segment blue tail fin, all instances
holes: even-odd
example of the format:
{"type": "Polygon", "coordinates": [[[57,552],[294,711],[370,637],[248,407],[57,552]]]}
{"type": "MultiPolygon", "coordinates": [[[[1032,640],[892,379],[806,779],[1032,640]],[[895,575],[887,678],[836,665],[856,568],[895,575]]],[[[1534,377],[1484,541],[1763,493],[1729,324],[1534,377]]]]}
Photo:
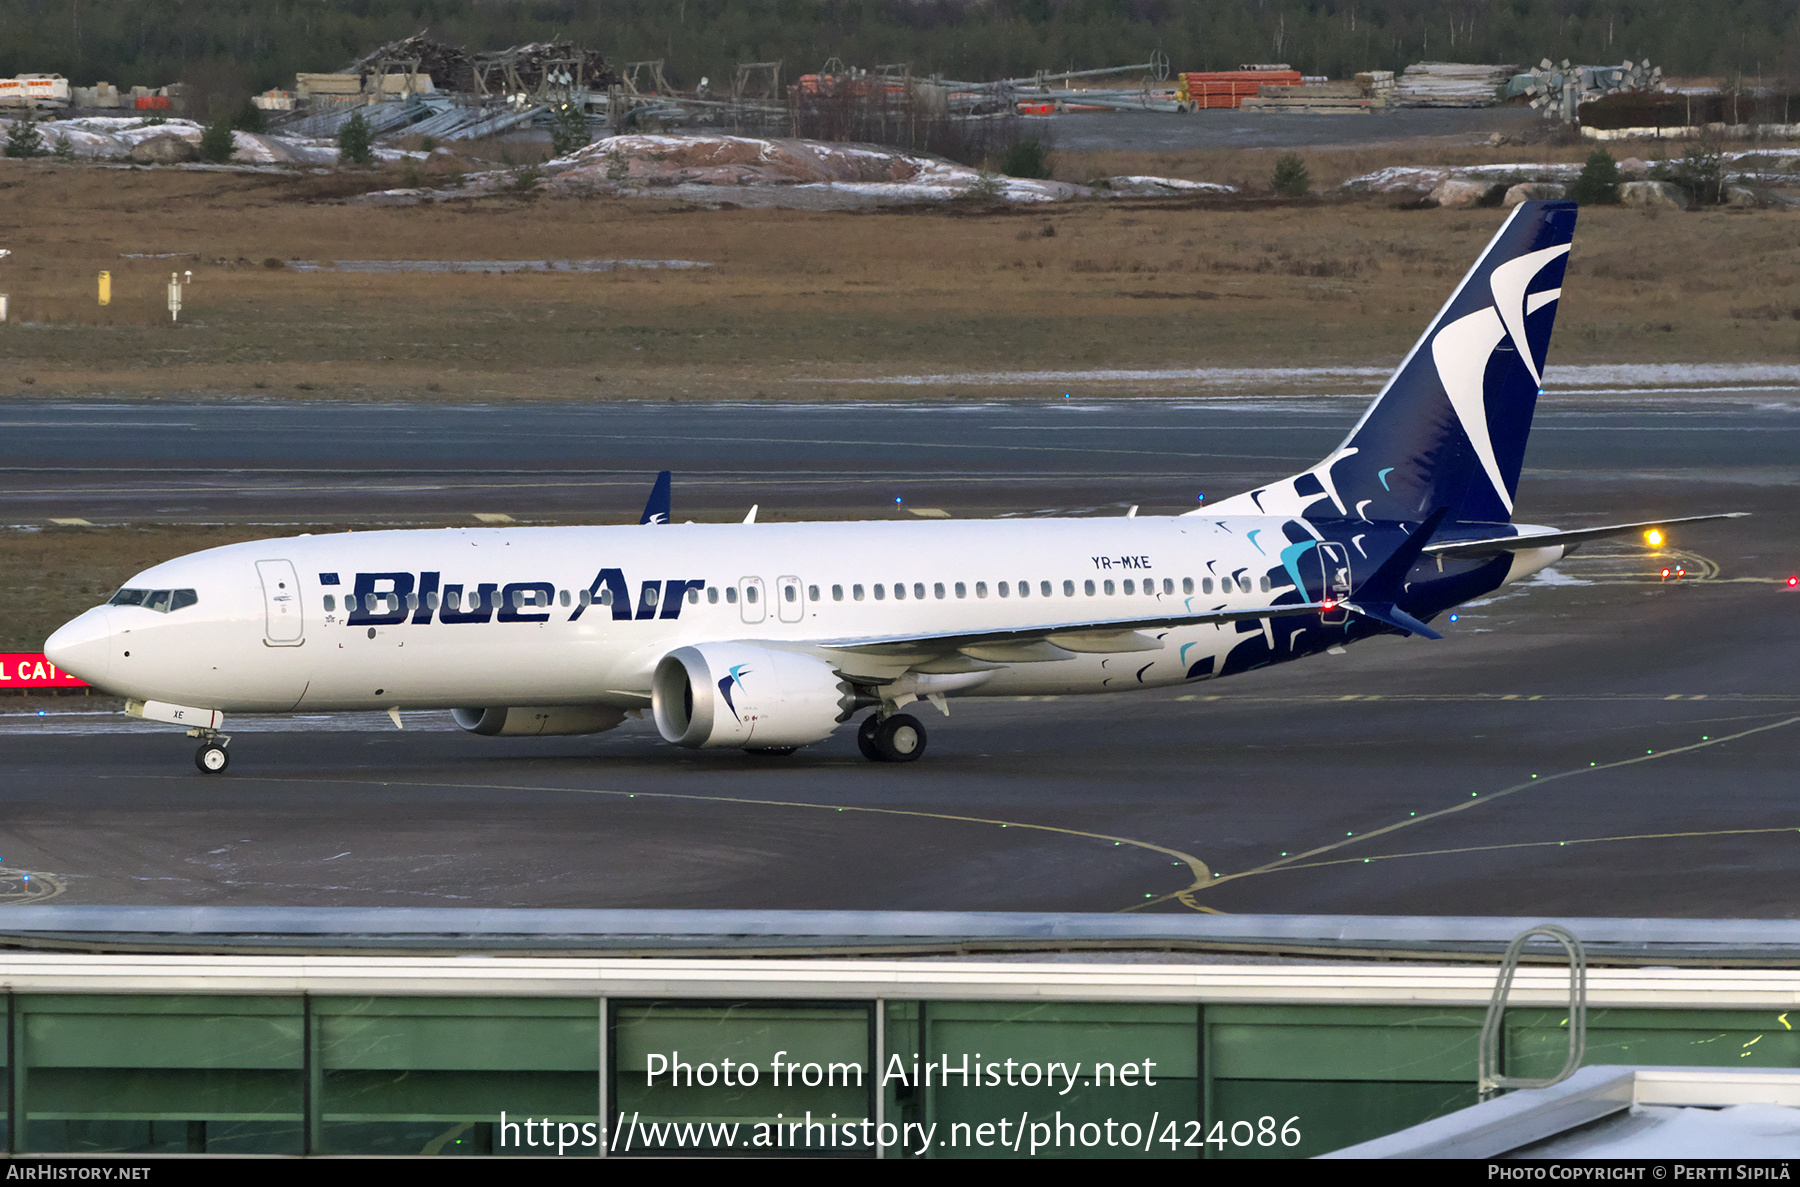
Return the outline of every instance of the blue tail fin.
{"type": "Polygon", "coordinates": [[[1305,473],[1227,501],[1241,506],[1214,505],[1207,513],[1242,512],[1418,522],[1438,508],[1448,508],[1448,522],[1509,522],[1578,210],[1575,203],[1530,201],[1516,207],[1359,422],[1335,453],[1305,473]]]}
{"type": "Polygon", "coordinates": [[[670,523],[672,511],[671,486],[671,471],[660,472],[640,518],[640,525],[657,525],[670,523]]]}

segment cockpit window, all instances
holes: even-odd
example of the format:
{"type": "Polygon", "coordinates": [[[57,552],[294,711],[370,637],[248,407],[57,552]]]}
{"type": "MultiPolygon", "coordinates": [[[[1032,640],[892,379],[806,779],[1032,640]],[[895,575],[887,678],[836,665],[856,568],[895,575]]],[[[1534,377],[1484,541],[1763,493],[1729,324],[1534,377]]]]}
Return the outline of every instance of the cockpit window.
{"type": "Polygon", "coordinates": [[[162,613],[168,613],[197,603],[197,592],[192,589],[162,590],[150,590],[121,588],[107,604],[117,606],[139,606],[162,613]]]}

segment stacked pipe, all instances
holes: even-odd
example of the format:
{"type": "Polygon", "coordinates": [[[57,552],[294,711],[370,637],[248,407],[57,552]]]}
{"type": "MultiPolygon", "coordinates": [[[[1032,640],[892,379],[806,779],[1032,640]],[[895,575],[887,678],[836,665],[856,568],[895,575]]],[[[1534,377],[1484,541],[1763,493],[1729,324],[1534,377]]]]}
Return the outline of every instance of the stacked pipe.
{"type": "Polygon", "coordinates": [[[1180,73],[1178,77],[1176,101],[1194,110],[1211,109],[1237,109],[1245,98],[1259,95],[1262,86],[1299,87],[1303,84],[1303,76],[1299,71],[1288,69],[1248,70],[1180,73]]]}

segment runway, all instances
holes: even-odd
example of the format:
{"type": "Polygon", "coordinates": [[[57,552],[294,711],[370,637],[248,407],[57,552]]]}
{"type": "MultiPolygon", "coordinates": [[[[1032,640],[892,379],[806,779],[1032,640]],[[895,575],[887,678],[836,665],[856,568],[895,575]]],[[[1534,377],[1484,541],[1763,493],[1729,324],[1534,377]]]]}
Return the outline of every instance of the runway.
{"type": "MultiPolygon", "coordinates": [[[[1750,510],[1755,517],[1681,530],[1665,554],[1631,541],[1586,549],[1522,587],[1463,609],[1442,643],[1386,638],[1334,655],[1178,691],[1113,697],[951,702],[950,718],[924,711],[931,752],[912,767],[866,764],[846,733],[785,760],[679,750],[662,744],[646,722],[587,739],[486,739],[455,732],[441,714],[409,714],[402,732],[384,718],[235,720],[230,773],[200,776],[180,734],[49,700],[0,718],[0,900],[97,903],[922,909],[1788,917],[1800,859],[1800,808],[1791,793],[1800,719],[1800,600],[1778,581],[1800,564],[1796,395],[1725,392],[1642,404],[1563,399],[1540,411],[1522,486],[1519,519],[1569,526],[1705,511],[1750,510]],[[1657,577],[1672,558],[1697,578],[1676,586],[1657,577]]],[[[308,405],[9,406],[0,480],[9,523],[60,517],[331,523],[438,520],[484,510],[557,520],[597,509],[614,522],[633,517],[654,469],[675,467],[677,515],[734,513],[754,502],[792,517],[939,509],[955,515],[1179,511],[1312,462],[1360,415],[1363,399],[1287,398],[1256,401],[694,408],[522,406],[488,410],[308,405]]]]}

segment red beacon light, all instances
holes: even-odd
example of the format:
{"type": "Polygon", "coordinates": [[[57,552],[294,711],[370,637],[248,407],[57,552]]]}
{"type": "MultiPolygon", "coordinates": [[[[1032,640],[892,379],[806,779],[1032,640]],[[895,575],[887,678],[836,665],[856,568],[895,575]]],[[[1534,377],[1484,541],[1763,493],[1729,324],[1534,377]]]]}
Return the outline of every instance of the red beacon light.
{"type": "Polygon", "coordinates": [[[1785,581],[1785,586],[1789,591],[1800,589],[1800,575],[1792,575],[1785,581]]]}

